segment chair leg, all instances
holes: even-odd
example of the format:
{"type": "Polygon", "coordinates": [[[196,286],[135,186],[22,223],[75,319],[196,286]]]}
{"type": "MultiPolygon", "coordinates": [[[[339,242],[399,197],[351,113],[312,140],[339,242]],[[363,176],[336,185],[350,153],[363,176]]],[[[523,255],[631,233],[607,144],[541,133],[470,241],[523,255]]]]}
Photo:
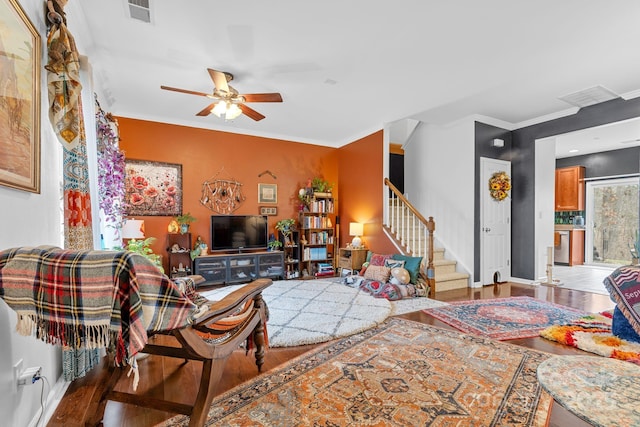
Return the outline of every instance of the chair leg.
{"type": "Polygon", "coordinates": [[[215,389],[222,375],[226,362],[226,358],[222,359],[208,359],[203,361],[203,366],[199,389],[196,400],[193,407],[193,411],[190,417],[189,427],[202,427],[206,421],[209,409],[214,396],[215,389]]]}
{"type": "Polygon", "coordinates": [[[85,426],[90,427],[101,425],[103,419],[107,401],[107,396],[113,389],[124,372],[124,368],[115,366],[111,360],[108,360],[108,379],[105,381],[100,381],[95,390],[86,413],[85,426]]]}
{"type": "Polygon", "coordinates": [[[255,352],[256,363],[259,372],[261,372],[261,368],[264,362],[265,351],[264,326],[261,320],[256,327],[253,332],[253,339],[256,347],[255,352]]]}

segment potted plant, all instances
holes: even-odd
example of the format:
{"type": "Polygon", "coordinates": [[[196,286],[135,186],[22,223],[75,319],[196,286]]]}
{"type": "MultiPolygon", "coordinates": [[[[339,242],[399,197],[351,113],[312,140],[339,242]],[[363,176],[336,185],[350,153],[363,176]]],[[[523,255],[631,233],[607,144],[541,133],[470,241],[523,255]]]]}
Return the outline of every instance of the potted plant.
{"type": "Polygon", "coordinates": [[[314,193],[330,193],[332,190],[332,185],[327,181],[322,178],[318,177],[314,177],[312,180],[311,185],[312,188],[314,193]]]}
{"type": "Polygon", "coordinates": [[[116,250],[126,250],[130,251],[135,252],[145,257],[150,260],[153,264],[157,266],[160,271],[164,273],[164,269],[162,265],[162,257],[159,255],[154,253],[150,246],[155,240],[154,236],[149,238],[137,240],[138,239],[130,239],[127,243],[126,248],[119,247],[113,248],[116,250]]]}
{"type": "Polygon", "coordinates": [[[176,217],[175,219],[178,224],[179,224],[180,228],[180,233],[183,234],[189,231],[189,226],[192,222],[196,221],[196,218],[191,215],[190,212],[188,212],[183,214],[176,217]]]}
{"type": "Polygon", "coordinates": [[[287,219],[282,219],[277,222],[274,228],[282,234],[286,245],[288,245],[290,241],[290,237],[295,225],[295,220],[291,218],[285,218],[287,219]]]}
{"type": "Polygon", "coordinates": [[[278,240],[274,239],[272,239],[267,244],[270,251],[275,251],[279,250],[279,248],[283,246],[282,242],[278,240]]]}

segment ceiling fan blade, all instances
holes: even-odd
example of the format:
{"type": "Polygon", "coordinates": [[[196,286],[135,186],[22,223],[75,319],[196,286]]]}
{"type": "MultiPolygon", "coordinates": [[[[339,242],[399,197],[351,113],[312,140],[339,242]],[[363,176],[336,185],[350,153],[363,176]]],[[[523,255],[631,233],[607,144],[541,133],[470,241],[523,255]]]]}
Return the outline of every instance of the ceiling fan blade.
{"type": "Polygon", "coordinates": [[[283,101],[282,97],[280,93],[258,93],[256,94],[245,94],[239,95],[244,98],[245,102],[281,102],[283,101]]]}
{"type": "Polygon", "coordinates": [[[179,92],[189,94],[202,96],[209,97],[214,97],[210,94],[194,91],[182,89],[166,86],[161,86],[160,85],[161,89],[179,92]]]}
{"type": "Polygon", "coordinates": [[[243,113],[247,116],[256,121],[259,121],[265,118],[265,116],[249,107],[243,104],[238,104],[238,106],[243,113]]]}
{"type": "Polygon", "coordinates": [[[208,68],[208,71],[214,83],[216,90],[221,91],[219,92],[229,93],[229,88],[226,74],[220,71],[208,68]]]}
{"type": "Polygon", "coordinates": [[[217,103],[212,103],[196,114],[198,116],[208,116],[210,113],[211,115],[211,110],[213,109],[216,104],[217,103]]]}

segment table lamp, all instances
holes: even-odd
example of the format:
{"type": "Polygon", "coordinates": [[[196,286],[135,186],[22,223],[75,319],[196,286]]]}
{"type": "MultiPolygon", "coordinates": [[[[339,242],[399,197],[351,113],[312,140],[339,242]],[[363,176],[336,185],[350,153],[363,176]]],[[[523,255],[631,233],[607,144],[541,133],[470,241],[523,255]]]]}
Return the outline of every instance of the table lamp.
{"type": "Polygon", "coordinates": [[[144,239],[145,235],[144,220],[125,219],[121,230],[121,237],[124,239],[144,239]]]}
{"type": "Polygon", "coordinates": [[[363,223],[351,222],[349,228],[349,234],[354,237],[350,245],[354,248],[360,248],[362,245],[362,241],[360,237],[363,233],[363,223]]]}

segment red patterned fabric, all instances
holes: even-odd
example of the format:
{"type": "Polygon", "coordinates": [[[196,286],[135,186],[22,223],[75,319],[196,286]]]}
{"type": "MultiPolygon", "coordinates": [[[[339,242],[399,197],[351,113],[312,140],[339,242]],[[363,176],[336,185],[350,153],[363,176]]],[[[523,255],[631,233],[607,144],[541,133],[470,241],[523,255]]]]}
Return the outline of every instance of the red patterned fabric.
{"type": "Polygon", "coordinates": [[[0,296],[18,315],[18,331],[24,335],[34,334],[45,342],[67,346],[73,349],[97,348],[112,345],[116,347],[116,364],[126,364],[147,344],[148,332],[162,331],[185,327],[190,324],[197,313],[198,307],[181,293],[177,286],[144,257],[132,252],[90,251],[72,251],[51,247],[17,248],[0,251],[0,296]]]}
{"type": "Polygon", "coordinates": [[[391,254],[373,254],[370,261],[369,265],[378,266],[384,266],[387,259],[391,259],[393,255],[391,254]]]}

